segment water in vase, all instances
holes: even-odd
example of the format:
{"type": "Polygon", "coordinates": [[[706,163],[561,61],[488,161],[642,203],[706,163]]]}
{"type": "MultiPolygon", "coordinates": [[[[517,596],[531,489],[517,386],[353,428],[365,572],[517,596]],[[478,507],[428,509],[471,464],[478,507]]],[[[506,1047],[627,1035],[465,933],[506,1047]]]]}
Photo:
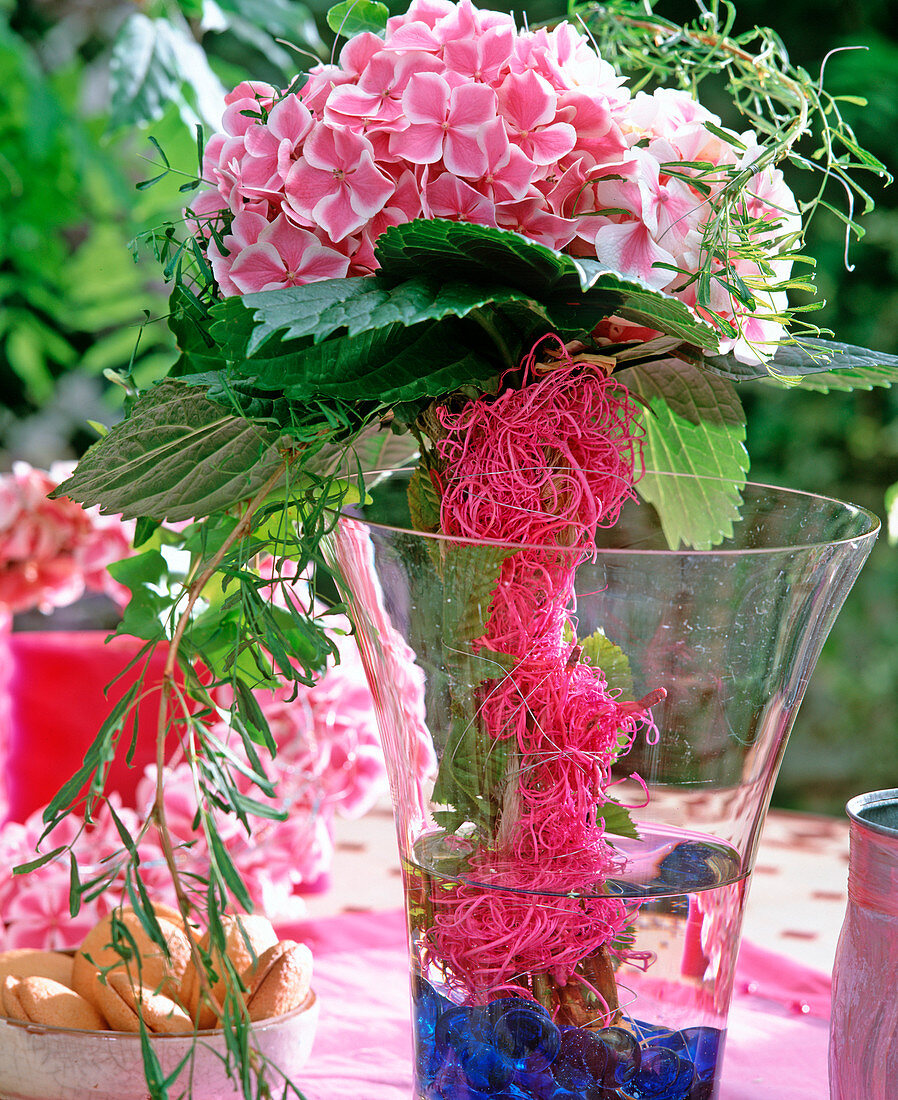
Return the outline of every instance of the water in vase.
{"type": "Polygon", "coordinates": [[[457,901],[458,884],[467,880],[460,862],[458,838],[428,837],[416,847],[416,862],[406,866],[406,884],[413,948],[413,1019],[415,1046],[416,1100],[711,1100],[717,1095],[725,1025],[748,879],[734,851],[708,838],[661,829],[644,832],[639,842],[623,842],[629,853],[624,875],[596,885],[596,893],[575,899],[555,893],[495,892],[506,900],[508,947],[513,951],[515,927],[566,905],[575,921],[577,904],[588,906],[594,918],[596,904],[625,905],[632,917],[623,940],[582,960],[572,978],[560,987],[550,972],[521,971],[499,988],[476,988],[453,973],[434,950],[433,923],[443,893],[457,901]]]}

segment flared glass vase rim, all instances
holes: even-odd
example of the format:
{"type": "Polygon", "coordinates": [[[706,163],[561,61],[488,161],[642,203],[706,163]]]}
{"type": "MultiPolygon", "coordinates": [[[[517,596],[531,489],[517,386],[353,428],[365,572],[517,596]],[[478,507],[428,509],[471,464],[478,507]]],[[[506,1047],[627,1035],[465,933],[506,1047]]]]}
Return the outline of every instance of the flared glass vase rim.
{"type": "MultiPolygon", "coordinates": [[[[881,519],[864,507],[828,495],[759,482],[747,481],[741,487],[742,494],[748,490],[781,496],[786,499],[812,501],[836,507],[856,516],[859,522],[866,521],[856,533],[842,535],[837,538],[744,547],[729,547],[720,545],[708,548],[607,547],[597,546],[594,551],[596,559],[608,557],[639,557],[650,559],[693,556],[700,557],[741,558],[816,551],[827,548],[875,542],[881,530],[881,519]]],[[[344,512],[345,517],[370,529],[447,544],[496,546],[516,550],[560,551],[559,544],[537,544],[517,542],[502,539],[476,538],[416,530],[383,523],[344,512]]],[[[733,479],[711,475],[689,474],[647,469],[645,473],[660,478],[733,484],[733,479]]],[[[365,473],[366,480],[370,485],[379,480],[400,475],[410,476],[418,467],[411,466],[365,473]]]]}

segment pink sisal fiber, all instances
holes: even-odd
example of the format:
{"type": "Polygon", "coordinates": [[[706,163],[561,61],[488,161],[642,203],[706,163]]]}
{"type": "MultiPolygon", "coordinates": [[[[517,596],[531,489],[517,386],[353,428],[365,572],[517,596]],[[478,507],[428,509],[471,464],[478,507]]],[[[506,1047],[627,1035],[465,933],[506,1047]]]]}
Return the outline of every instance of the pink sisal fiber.
{"type": "Polygon", "coordinates": [[[540,375],[533,350],[524,365],[524,385],[469,402],[458,413],[443,409],[440,420],[448,435],[436,445],[443,467],[442,530],[461,538],[488,538],[524,546],[504,559],[483,635],[473,644],[516,658],[507,676],[482,683],[478,720],[491,738],[509,742],[506,790],[493,844],[474,851],[465,881],[442,886],[432,895],[434,920],[425,940],[429,956],[443,965],[448,981],[474,996],[493,995],[531,973],[547,972],[561,985],[573,980],[589,985],[576,968],[584,959],[625,933],[638,907],[597,895],[621,863],[606,840],[601,815],[612,764],[650,720],[646,705],[618,701],[611,695],[602,670],[580,663],[575,638],[573,596],[576,567],[593,553],[597,529],[613,525],[641,470],[641,441],[628,391],[587,364],[572,362],[562,344],[562,365],[540,375]]]}

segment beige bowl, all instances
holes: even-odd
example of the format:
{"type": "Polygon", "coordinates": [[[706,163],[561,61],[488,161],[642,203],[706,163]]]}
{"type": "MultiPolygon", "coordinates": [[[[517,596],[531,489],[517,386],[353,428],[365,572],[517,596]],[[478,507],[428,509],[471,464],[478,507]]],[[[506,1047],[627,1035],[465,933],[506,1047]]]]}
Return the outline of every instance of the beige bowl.
{"type": "MultiPolygon", "coordinates": [[[[147,1094],[139,1034],[66,1029],[0,1018],[0,1098],[11,1100],[146,1100],[147,1094]]],[[[188,1063],[171,1088],[172,1096],[186,1091],[193,1100],[241,1100],[242,1092],[225,1071],[223,1059],[227,1051],[221,1031],[205,1031],[192,1035],[153,1035],[150,1040],[167,1077],[196,1043],[192,1069],[188,1063]]],[[[299,1085],[298,1074],[309,1057],[318,1017],[318,1004],[313,992],[302,1005],[290,1012],[252,1025],[253,1045],[271,1067],[268,1076],[275,1096],[286,1078],[299,1085]]]]}

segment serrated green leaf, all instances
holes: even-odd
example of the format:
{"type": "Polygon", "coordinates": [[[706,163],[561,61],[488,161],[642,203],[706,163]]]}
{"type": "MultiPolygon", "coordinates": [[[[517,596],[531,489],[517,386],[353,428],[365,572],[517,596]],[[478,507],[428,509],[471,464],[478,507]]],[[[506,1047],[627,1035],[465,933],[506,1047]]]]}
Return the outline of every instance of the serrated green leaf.
{"type": "Polygon", "coordinates": [[[462,716],[454,720],[441,756],[440,766],[433,792],[433,801],[453,808],[459,820],[453,825],[452,832],[463,820],[491,828],[500,803],[499,794],[504,780],[507,763],[508,741],[491,739],[476,723],[462,716]]]}
{"type": "Polygon", "coordinates": [[[418,465],[414,470],[409,479],[407,492],[412,528],[419,531],[433,533],[439,530],[441,509],[439,495],[426,469],[418,465]]]}
{"type": "Polygon", "coordinates": [[[131,596],[124,610],[116,633],[127,634],[148,641],[162,641],[166,637],[161,617],[169,608],[169,601],[154,589],[167,574],[167,564],[160,551],[153,549],[108,565],[108,571],[112,577],[130,590],[131,596]]]}
{"type": "Polygon", "coordinates": [[[633,700],[633,683],[629,660],[623,650],[608,639],[601,629],[597,629],[594,633],[578,642],[582,649],[582,657],[585,662],[601,670],[604,675],[609,691],[621,700],[633,700]]]}
{"type": "Polygon", "coordinates": [[[464,317],[473,310],[494,302],[527,301],[526,293],[499,284],[488,289],[465,281],[449,281],[419,276],[391,286],[381,280],[369,276],[326,280],[300,286],[230,298],[212,308],[212,314],[218,323],[211,328],[213,337],[233,340],[235,330],[246,334],[246,354],[251,357],[276,333],[285,340],[309,337],[316,344],[345,328],[349,337],[395,325],[406,327],[428,320],[438,320],[447,316],[464,317]]]}
{"type": "Polygon", "coordinates": [[[665,536],[672,550],[681,545],[706,550],[731,534],[733,521],[738,519],[749,462],[745,444],[745,417],[733,385],[725,379],[706,374],[694,366],[677,360],[630,368],[621,375],[632,392],[642,398],[648,408],[642,419],[646,432],[644,455],[647,471],[637,485],[638,494],[657,509],[665,536]]]}
{"type": "Polygon", "coordinates": [[[326,18],[329,28],[336,34],[348,38],[364,32],[380,34],[385,30],[389,12],[387,5],[373,0],[344,0],[328,10],[326,18]]]}
{"type": "Polygon", "coordinates": [[[300,340],[295,347],[289,342],[277,345],[277,354],[272,358],[259,357],[233,363],[232,372],[259,390],[280,393],[289,400],[300,402],[317,397],[340,398],[357,402],[368,401],[386,404],[437,396],[466,384],[492,378],[503,366],[470,345],[468,335],[451,317],[439,322],[425,322],[406,328],[394,327],[366,332],[353,337],[333,337],[317,345],[304,346],[300,340]]]}
{"type": "Polygon", "coordinates": [[[376,254],[380,267],[377,279],[393,284],[428,275],[443,281],[478,283],[488,288],[499,285],[521,291],[538,304],[553,323],[564,329],[591,329],[601,318],[615,314],[677,337],[693,345],[715,350],[718,342],[714,329],[697,319],[684,302],[644,285],[634,276],[625,277],[595,260],[573,257],[530,240],[514,232],[460,222],[421,219],[390,228],[377,240],[376,254]]]}
{"type": "Polygon", "coordinates": [[[603,820],[606,833],[634,840],[640,840],[640,835],[628,810],[616,802],[609,800],[599,805],[597,809],[597,816],[603,820]]]}
{"type": "Polygon", "coordinates": [[[114,426],[108,435],[88,449],[72,476],[55,490],[53,496],[68,496],[88,506],[101,505],[103,512],[177,522],[228,509],[260,488],[282,462],[279,432],[230,414],[193,387],[168,380],[137,398],[128,419],[114,426]]]}
{"type": "Polygon", "coordinates": [[[443,637],[444,645],[467,654],[471,643],[484,634],[491,604],[498,583],[502,563],[511,551],[506,547],[462,542],[441,543],[444,551],[442,565],[444,593],[443,622],[443,637]]]}

